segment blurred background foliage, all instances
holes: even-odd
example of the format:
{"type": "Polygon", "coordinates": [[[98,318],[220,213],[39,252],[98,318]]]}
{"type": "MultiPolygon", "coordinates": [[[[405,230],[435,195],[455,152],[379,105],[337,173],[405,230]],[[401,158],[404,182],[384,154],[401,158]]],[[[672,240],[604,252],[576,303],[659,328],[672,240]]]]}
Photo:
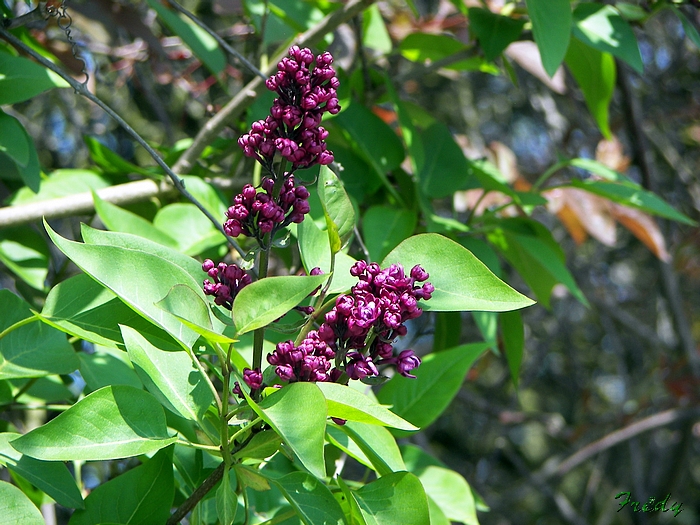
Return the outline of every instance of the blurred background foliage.
{"type": "MultiPolygon", "coordinates": [[[[400,218],[378,205],[418,200],[404,180],[410,170],[400,138],[402,126],[384,79],[390,77],[430,156],[439,157],[447,168],[422,180],[422,190],[433,199],[434,221],[444,220],[448,233],[461,224],[475,227],[464,244],[510,284],[538,299],[539,304],[522,312],[524,350],[517,390],[504,355],[520,314],[496,318],[495,314],[433,314],[415,328],[413,345],[424,352],[485,339],[494,347],[475,364],[449,410],[425,431],[405,441],[425,448],[463,475],[482,498],[479,517],[482,524],[657,523],[670,517],[619,510],[618,492],[628,491],[643,504],[651,496],[684,503],[674,523],[692,524],[700,521],[700,356],[700,231],[691,225],[654,217],[573,186],[553,187],[589,176],[586,163],[566,167],[565,159],[595,159],[656,194],[693,220],[700,215],[700,44],[697,2],[609,2],[637,38],[639,52],[621,47],[605,58],[613,76],[602,79],[575,67],[575,57],[567,54],[568,69],[545,72],[524,9],[538,2],[417,0],[377,2],[324,38],[341,71],[341,103],[347,110],[328,122],[330,148],[344,169],[343,181],[365,217],[361,229],[369,250],[380,261],[392,246],[375,241],[388,216],[399,221],[396,239],[430,227],[425,207],[407,207],[400,218]],[[525,192],[544,188],[531,217],[547,228],[562,251],[574,281],[538,258],[537,248],[497,256],[498,235],[515,235],[528,202],[509,207],[514,191],[525,192]],[[498,168],[499,191],[483,193],[483,182],[466,176],[460,149],[471,162],[485,159],[498,168]],[[507,219],[514,228],[503,233],[489,226],[507,219]],[[608,81],[610,98],[593,92],[608,81]],[[465,177],[456,193],[452,177],[465,177]],[[496,22],[501,43],[491,38],[496,22]]],[[[212,39],[157,0],[70,0],[71,35],[85,63],[75,59],[64,30],[53,19],[23,26],[21,35],[71,71],[80,82],[89,71],[88,85],[173,164],[209,119],[251,80],[254,74],[227,58],[212,39]]],[[[8,207],[163,175],[149,156],[100,110],[68,89],[54,89],[2,110],[19,121],[31,137],[43,175],[36,195],[15,163],[1,153],[0,197],[8,207]]],[[[328,0],[192,0],[180,2],[264,71],[279,44],[314,25],[339,5],[328,0]]],[[[47,290],[64,277],[68,269],[56,263],[37,224],[0,229],[0,287],[14,290],[40,310],[47,290]]],[[[266,115],[271,96],[262,93],[241,119],[233,119],[188,171],[212,184],[222,201],[203,189],[196,194],[218,206],[250,179],[254,163],[243,157],[235,141],[251,122],[266,115]]],[[[170,192],[123,206],[171,234],[167,242],[192,255],[221,257],[226,251],[206,221],[173,223],[160,211],[177,200],[170,192]]],[[[81,213],[59,225],[77,236],[79,220],[98,226],[110,214],[81,213]]],[[[4,15],[17,16],[35,5],[3,0],[4,15]]],[[[86,481],[111,476],[96,465],[86,472],[86,481]]],[[[299,266],[298,261],[283,261],[278,269],[299,266]]]]}

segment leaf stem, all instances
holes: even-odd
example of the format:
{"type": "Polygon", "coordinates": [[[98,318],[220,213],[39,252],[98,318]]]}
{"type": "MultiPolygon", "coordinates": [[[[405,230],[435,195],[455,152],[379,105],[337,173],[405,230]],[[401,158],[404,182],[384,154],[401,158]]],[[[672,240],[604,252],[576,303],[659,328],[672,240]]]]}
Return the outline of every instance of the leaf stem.
{"type": "Polygon", "coordinates": [[[546,181],[558,171],[570,165],[570,160],[564,160],[566,161],[561,161],[555,164],[545,171],[537,180],[532,187],[532,191],[537,191],[546,181]]]}

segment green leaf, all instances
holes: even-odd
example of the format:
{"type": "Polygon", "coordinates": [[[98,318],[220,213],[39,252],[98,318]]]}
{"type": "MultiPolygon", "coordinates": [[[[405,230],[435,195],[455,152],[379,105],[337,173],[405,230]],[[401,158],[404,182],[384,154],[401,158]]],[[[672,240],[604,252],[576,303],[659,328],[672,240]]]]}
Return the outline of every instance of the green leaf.
{"type": "Polygon", "coordinates": [[[428,504],[425,492],[418,478],[413,474],[406,472],[396,472],[382,477],[352,492],[368,525],[388,525],[405,524],[426,525],[430,524],[428,504]]]}
{"type": "Polygon", "coordinates": [[[328,426],[331,428],[338,428],[349,437],[357,445],[379,476],[385,476],[394,472],[406,470],[402,457],[395,440],[391,433],[384,427],[360,422],[349,421],[345,424],[337,427],[328,426]]]}
{"type": "Polygon", "coordinates": [[[522,320],[520,312],[507,312],[500,314],[504,348],[514,386],[518,389],[518,382],[519,374],[524,348],[524,332],[522,320]]]}
{"type": "Polygon", "coordinates": [[[388,426],[409,431],[418,430],[418,428],[399,417],[386,408],[374,402],[367,396],[345,385],[327,382],[329,383],[316,383],[327,400],[328,408],[328,415],[351,421],[356,421],[370,424],[388,426]]]}
{"type": "Polygon", "coordinates": [[[0,380],[4,379],[45,376],[51,374],[67,374],[77,369],[79,364],[75,352],[61,332],[35,319],[26,302],[8,290],[4,289],[0,291],[0,380]]]}
{"type": "Polygon", "coordinates": [[[112,174],[126,175],[136,173],[144,176],[148,178],[152,178],[154,173],[129,162],[95,138],[85,135],[83,139],[89,150],[92,159],[104,172],[112,174]]]}
{"type": "Polygon", "coordinates": [[[571,6],[569,0],[526,0],[529,15],[532,22],[532,29],[535,41],[539,50],[544,68],[548,75],[552,77],[560,65],[566,54],[569,45],[572,22],[571,6]]]}
{"type": "Polygon", "coordinates": [[[154,217],[153,226],[170,238],[172,234],[176,236],[174,242],[179,251],[189,255],[196,255],[211,248],[221,245],[225,241],[224,237],[195,205],[190,203],[174,203],[161,208],[154,217]]]}
{"type": "Polygon", "coordinates": [[[235,519],[238,506],[238,501],[236,491],[236,483],[231,481],[230,477],[235,475],[235,471],[225,471],[221,483],[216,492],[216,507],[218,518],[222,525],[232,525],[235,519]]]}
{"type": "Polygon", "coordinates": [[[452,36],[415,32],[410,32],[404,39],[399,46],[399,50],[404,57],[409,60],[415,62],[422,62],[426,60],[437,61],[454,54],[468,47],[452,36]]]}
{"type": "Polygon", "coordinates": [[[576,299],[588,307],[588,303],[566,266],[565,257],[563,251],[547,229],[538,222],[527,219],[506,219],[499,222],[500,227],[487,234],[488,239],[508,260],[532,289],[540,302],[548,309],[552,288],[557,283],[563,283],[576,299]]]}
{"type": "Polygon", "coordinates": [[[434,317],[435,321],[435,331],[433,339],[433,352],[438,352],[458,345],[461,337],[462,315],[460,312],[436,312],[434,317]]]}
{"type": "Polygon", "coordinates": [[[8,105],[27,100],[47,90],[57,87],[69,87],[68,83],[56,74],[30,60],[25,58],[12,56],[0,51],[0,105],[8,105]]]}
{"type": "Polygon", "coordinates": [[[405,156],[403,145],[394,131],[382,120],[368,109],[358,103],[353,103],[332,120],[338,123],[347,139],[352,144],[354,149],[371,167],[390,193],[396,193],[387,177],[387,173],[400,165],[405,156]]]}
{"type": "Polygon", "coordinates": [[[316,276],[279,276],[258,280],[243,288],[234,299],[233,308],[233,318],[239,335],[267,325],[281,317],[299,303],[328,278],[323,275],[316,276]]]}
{"type": "Polygon", "coordinates": [[[321,166],[317,185],[318,193],[324,212],[336,226],[341,243],[345,244],[353,232],[355,224],[355,212],[352,204],[344,188],[342,183],[328,166],[321,166]]]}
{"type": "Polygon", "coordinates": [[[174,478],[170,451],[163,450],[141,465],[95,488],[85,500],[85,509],[76,511],[69,521],[69,525],[87,525],[113,523],[129,525],[149,525],[165,522],[169,517],[174,495],[174,478]]]}
{"type": "Polygon", "coordinates": [[[447,126],[439,122],[436,122],[419,135],[425,153],[420,162],[416,162],[418,171],[417,176],[421,191],[427,196],[433,198],[440,198],[452,195],[455,191],[477,186],[477,181],[471,173],[468,162],[461,148],[457,144],[447,126]]]}
{"type": "Polygon", "coordinates": [[[636,37],[632,28],[622,17],[617,9],[613,6],[594,3],[581,3],[574,8],[573,16],[574,22],[572,30],[574,35],[583,43],[602,52],[609,53],[628,64],[639,73],[643,74],[643,64],[636,37]]]}
{"type": "Polygon", "coordinates": [[[363,11],[363,45],[376,50],[383,54],[387,54],[391,52],[392,48],[392,42],[381,13],[375,3],[363,11]]]}
{"type": "Polygon", "coordinates": [[[518,39],[522,31],[525,21],[512,18],[508,16],[499,15],[486,9],[471,7],[468,12],[470,28],[478,40],[485,57],[487,60],[492,61],[500,55],[506,48],[511,43],[518,39]]]}
{"type": "Polygon", "coordinates": [[[210,341],[227,344],[236,341],[222,333],[228,327],[214,315],[206,301],[201,298],[197,292],[184,285],[176,285],[170,291],[166,297],[156,305],[169,312],[179,319],[187,326],[210,341]]]}
{"type": "Polygon", "coordinates": [[[277,433],[271,430],[265,430],[255,434],[247,445],[241,450],[233,455],[236,459],[248,458],[266,459],[272,455],[278,450],[281,443],[281,439],[277,433]]]}
{"type": "Polygon", "coordinates": [[[201,421],[202,417],[214,400],[212,393],[207,384],[206,380],[194,364],[191,357],[184,351],[176,351],[172,352],[161,350],[149,343],[141,334],[129,327],[123,326],[121,328],[128,354],[136,372],[147,389],[165,407],[174,413],[193,421],[201,421]]]}
{"type": "Polygon", "coordinates": [[[304,472],[296,472],[274,479],[270,482],[277,486],[287,500],[292,506],[303,523],[307,525],[338,525],[346,523],[344,513],[328,488],[319,480],[304,472]]]}
{"type": "Polygon", "coordinates": [[[38,202],[101,189],[111,185],[106,179],[93,171],[78,169],[64,169],[54,171],[46,178],[42,180],[39,192],[37,193],[28,188],[21,188],[9,202],[13,205],[24,204],[32,202],[38,202]]]}
{"type": "Polygon", "coordinates": [[[81,223],[81,234],[86,244],[105,245],[130,249],[146,252],[155,255],[180,267],[191,276],[198,285],[202,283],[203,279],[207,278],[207,274],[203,270],[200,262],[173,249],[164,246],[160,244],[135,235],[95,229],[81,223]]]}
{"type": "Polygon", "coordinates": [[[401,208],[386,206],[372,206],[366,211],[362,220],[362,230],[364,241],[372,261],[380,261],[402,241],[408,237],[414,232],[417,222],[417,216],[414,212],[401,208]]]}
{"type": "Polygon", "coordinates": [[[74,479],[64,463],[56,462],[45,462],[20,454],[8,442],[17,438],[21,434],[9,433],[0,433],[0,463],[4,464],[12,471],[18,474],[51,497],[60,504],[69,508],[84,508],[83,499],[74,479]]]}
{"type": "Polygon", "coordinates": [[[583,181],[575,179],[571,181],[571,186],[575,187],[606,198],[610,200],[630,207],[639,209],[648,213],[676,221],[693,226],[697,226],[697,223],[675,209],[655,194],[634,186],[612,182],[593,180],[588,179],[583,181]]]}
{"type": "Polygon", "coordinates": [[[69,278],[53,287],[48,295],[40,317],[41,320],[67,333],[98,345],[113,348],[123,348],[123,342],[118,324],[127,325],[148,336],[150,341],[162,348],[173,349],[181,347],[165,332],[146,320],[116,297],[114,293],[87,275],[82,273],[69,278]]]}
{"type": "Polygon", "coordinates": [[[693,24],[684,14],[684,13],[675,6],[671,5],[667,5],[666,8],[671,9],[679,19],[681,21],[684,31],[686,35],[696,47],[700,48],[700,34],[693,24]]]}
{"type": "Polygon", "coordinates": [[[612,55],[597,50],[584,44],[576,38],[572,38],[566,57],[566,63],[582,91],[588,107],[603,135],[609,139],[611,135],[609,124],[609,105],[614,91],[616,74],[616,67],[612,55]]]}
{"type": "Polygon", "coordinates": [[[326,476],[323,451],[327,412],[326,400],[316,384],[310,383],[297,382],[288,385],[267,397],[258,405],[247,398],[254,411],[266,421],[283,439],[306,468],[317,478],[322,478],[326,476]]]}
{"type": "Polygon", "coordinates": [[[10,157],[14,163],[25,168],[29,161],[29,155],[30,147],[34,147],[27,139],[24,128],[20,122],[15,118],[0,111],[0,152],[4,153],[10,157]]]}
{"type": "Polygon", "coordinates": [[[466,525],[478,525],[474,497],[468,484],[462,476],[453,470],[437,466],[428,466],[420,472],[418,476],[427,496],[433,500],[450,521],[462,523],[466,525]]]}
{"type": "Polygon", "coordinates": [[[402,264],[408,273],[415,264],[420,264],[430,275],[429,281],[436,289],[430,301],[421,301],[421,306],[424,310],[437,311],[463,311],[472,310],[495,311],[509,311],[529,306],[534,302],[516,291],[499,279],[478,259],[470,252],[450,239],[434,233],[412,236],[397,246],[382,262],[383,268],[395,262],[402,264]]]}
{"type": "MultiPolygon", "coordinates": [[[[180,267],[154,254],[140,251],[112,246],[84,244],[67,240],[56,233],[45,223],[45,227],[54,244],[79,267],[86,273],[111,290],[130,306],[143,316],[162,328],[188,348],[197,340],[198,334],[185,326],[176,318],[154,304],[166,297],[172,287],[178,284],[185,284],[194,289],[199,289],[199,284],[180,267]]],[[[205,296],[201,291],[201,299],[205,296]]]]}
{"type": "Polygon", "coordinates": [[[178,439],[168,436],[164,412],[159,403],[148,393],[132,387],[118,385],[103,388],[92,393],[44,425],[11,442],[14,448],[25,455],[49,461],[92,460],[116,459],[150,453],[162,449],[178,439]]]}
{"type": "Polygon", "coordinates": [[[224,68],[226,64],[226,59],[223,53],[219,48],[215,39],[205,31],[188,19],[182,18],[172,11],[158,0],[146,0],[150,7],[156,11],[158,15],[174,34],[180,37],[183,41],[214,75],[218,75],[224,68]]]}
{"type": "Polygon", "coordinates": [[[44,518],[39,510],[27,497],[20,489],[4,481],[0,481],[0,525],[16,525],[20,523],[23,525],[45,525],[44,518]]]}
{"type": "Polygon", "coordinates": [[[445,410],[459,391],[469,369],[488,347],[488,343],[472,343],[425,356],[420,366],[411,373],[417,375],[415,379],[396,375],[380,389],[377,396],[380,402],[392,406],[392,411],[420,428],[428,426],[445,410]]]}
{"type": "MultiPolygon", "coordinates": [[[[328,235],[317,227],[310,216],[307,216],[303,222],[298,225],[297,231],[300,254],[306,271],[310,272],[314,267],[319,267],[327,278],[330,272],[331,256],[328,235]]],[[[350,275],[349,270],[357,261],[343,252],[338,252],[335,256],[335,266],[329,293],[338,293],[347,291],[357,283],[357,278],[350,275]]]]}
{"type": "Polygon", "coordinates": [[[85,381],[90,391],[94,391],[109,385],[126,385],[141,389],[142,383],[124,352],[110,348],[96,346],[94,354],[79,353],[81,375],[85,381]]]}
{"type": "Polygon", "coordinates": [[[44,291],[46,287],[45,283],[48,272],[48,263],[50,255],[45,239],[32,226],[21,226],[19,227],[0,230],[0,261],[21,280],[36,290],[44,291]]]}
{"type": "Polygon", "coordinates": [[[134,213],[103,200],[97,194],[93,192],[93,200],[95,205],[95,209],[103,223],[109,230],[133,234],[172,248],[177,247],[177,242],[171,237],[157,228],[147,220],[134,213]]]}

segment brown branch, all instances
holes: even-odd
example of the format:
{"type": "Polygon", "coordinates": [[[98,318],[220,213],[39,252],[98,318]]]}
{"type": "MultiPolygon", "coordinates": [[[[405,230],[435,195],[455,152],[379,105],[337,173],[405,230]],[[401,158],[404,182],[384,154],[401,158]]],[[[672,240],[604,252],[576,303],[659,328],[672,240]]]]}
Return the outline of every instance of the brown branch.
{"type": "Polygon", "coordinates": [[[619,430],[615,431],[596,441],[585,446],[561,462],[551,467],[546,467],[535,475],[540,479],[547,479],[553,477],[560,477],[599,453],[609,449],[616,445],[629,440],[645,432],[668,425],[675,422],[694,417],[700,416],[700,407],[691,409],[671,409],[648,417],[619,430]]]}
{"type": "Polygon", "coordinates": [[[167,520],[166,525],[175,525],[179,523],[214,486],[222,479],[226,463],[222,462],[182,504],[176,510],[167,520]]]}

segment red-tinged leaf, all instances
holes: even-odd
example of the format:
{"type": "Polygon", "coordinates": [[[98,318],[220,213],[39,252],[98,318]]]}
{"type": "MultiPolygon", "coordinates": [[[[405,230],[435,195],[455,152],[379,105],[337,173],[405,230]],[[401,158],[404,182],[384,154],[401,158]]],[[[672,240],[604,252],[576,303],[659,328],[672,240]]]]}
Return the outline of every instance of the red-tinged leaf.
{"type": "Polygon", "coordinates": [[[549,200],[549,210],[556,214],[578,244],[584,241],[587,233],[606,246],[614,246],[616,242],[616,224],[610,213],[609,206],[610,202],[601,197],[574,188],[564,187],[546,191],[542,194],[549,200]]]}
{"type": "Polygon", "coordinates": [[[671,258],[666,248],[666,244],[662,233],[654,219],[650,216],[638,210],[616,204],[610,204],[610,210],[613,217],[626,228],[642,242],[643,242],[656,257],[665,262],[669,262],[671,258]]]}

